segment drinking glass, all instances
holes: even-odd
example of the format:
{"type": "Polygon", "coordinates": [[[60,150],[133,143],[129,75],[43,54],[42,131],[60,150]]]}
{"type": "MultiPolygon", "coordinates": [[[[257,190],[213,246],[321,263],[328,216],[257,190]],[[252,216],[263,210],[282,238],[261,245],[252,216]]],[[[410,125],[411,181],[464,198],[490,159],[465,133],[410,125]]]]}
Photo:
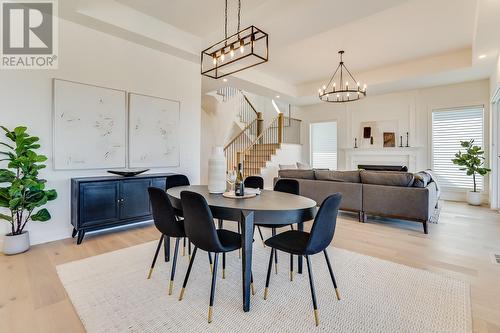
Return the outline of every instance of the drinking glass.
{"type": "Polygon", "coordinates": [[[226,175],[226,179],[229,184],[229,191],[234,191],[234,185],[236,181],[237,176],[236,171],[232,170],[229,170],[226,175]]]}

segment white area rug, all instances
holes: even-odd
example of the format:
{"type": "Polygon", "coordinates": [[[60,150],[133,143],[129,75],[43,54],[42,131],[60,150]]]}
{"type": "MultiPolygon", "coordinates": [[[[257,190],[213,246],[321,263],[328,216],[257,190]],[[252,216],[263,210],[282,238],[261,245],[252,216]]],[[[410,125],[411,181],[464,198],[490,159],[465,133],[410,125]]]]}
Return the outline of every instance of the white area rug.
{"type": "Polygon", "coordinates": [[[251,311],[247,313],[242,312],[241,265],[237,252],[228,255],[225,281],[221,277],[221,267],[217,282],[213,322],[207,324],[207,315],[210,287],[210,277],[208,259],[205,252],[199,250],[197,255],[183,301],[179,302],[178,297],[188,262],[187,257],[179,256],[174,293],[171,297],[167,293],[170,270],[170,263],[165,263],[161,254],[151,280],[145,279],[157,242],[152,242],[57,266],[58,273],[80,318],[88,332],[239,332],[243,331],[264,332],[307,332],[311,331],[338,332],[472,332],[469,287],[468,283],[421,270],[340,249],[329,248],[330,256],[342,299],[337,301],[322,253],[311,257],[320,314],[320,327],[315,327],[305,261],[303,275],[296,274],[293,282],[289,282],[289,256],[279,253],[279,275],[272,273],[268,301],[263,300],[266,268],[270,249],[255,243],[253,268],[256,292],[251,301],[251,311]]]}

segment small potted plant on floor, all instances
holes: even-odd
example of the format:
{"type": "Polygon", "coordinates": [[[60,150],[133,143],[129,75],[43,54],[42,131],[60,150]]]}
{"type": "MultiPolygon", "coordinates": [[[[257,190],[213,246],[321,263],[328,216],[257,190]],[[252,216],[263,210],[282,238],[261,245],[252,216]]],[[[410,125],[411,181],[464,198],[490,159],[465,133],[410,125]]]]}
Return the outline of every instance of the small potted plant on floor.
{"type": "Polygon", "coordinates": [[[459,151],[452,160],[453,164],[460,166],[460,170],[466,171],[466,174],[473,177],[473,191],[467,191],[467,202],[472,205],[480,205],[482,201],[482,192],[477,190],[476,175],[484,176],[491,171],[490,169],[483,167],[485,159],[484,156],[484,152],[481,147],[474,145],[474,141],[473,139],[469,141],[461,141],[461,146],[465,148],[465,152],[459,151]]]}
{"type": "Polygon", "coordinates": [[[10,255],[27,251],[30,246],[28,231],[24,230],[28,221],[48,221],[51,217],[47,209],[42,208],[47,202],[56,198],[57,194],[55,190],[45,190],[46,181],[38,178],[39,170],[45,168],[46,157],[35,152],[41,146],[37,143],[40,139],[26,133],[27,127],[17,127],[12,131],[0,125],[5,132],[8,142],[0,142],[0,163],[6,164],[6,168],[0,168],[0,220],[5,220],[10,223],[10,232],[4,237],[3,246],[3,252],[10,255]]]}

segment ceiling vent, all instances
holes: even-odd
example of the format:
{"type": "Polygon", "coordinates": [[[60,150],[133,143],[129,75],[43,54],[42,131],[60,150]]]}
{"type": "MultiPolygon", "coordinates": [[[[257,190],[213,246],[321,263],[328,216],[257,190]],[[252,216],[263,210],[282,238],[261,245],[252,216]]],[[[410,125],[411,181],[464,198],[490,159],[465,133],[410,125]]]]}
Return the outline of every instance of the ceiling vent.
{"type": "Polygon", "coordinates": [[[491,255],[490,255],[492,263],[496,264],[500,264],[500,254],[496,253],[491,253],[491,255]]]}

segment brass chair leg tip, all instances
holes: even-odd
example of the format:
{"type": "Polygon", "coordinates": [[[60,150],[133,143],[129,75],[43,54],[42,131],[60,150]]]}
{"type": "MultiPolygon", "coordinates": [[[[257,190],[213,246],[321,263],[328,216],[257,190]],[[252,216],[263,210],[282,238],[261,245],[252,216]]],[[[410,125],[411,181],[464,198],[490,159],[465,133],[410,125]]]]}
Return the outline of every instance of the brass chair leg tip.
{"type": "Polygon", "coordinates": [[[255,294],[254,284],[252,283],[250,284],[251,288],[251,291],[252,295],[256,295],[255,294]]]}
{"type": "Polygon", "coordinates": [[[225,269],[223,269],[222,273],[222,277],[224,280],[226,276],[225,273],[225,269]]]}
{"type": "Polygon", "coordinates": [[[147,279],[151,279],[152,274],[153,270],[153,269],[152,267],[149,271],[147,278],[147,279]]]}
{"type": "Polygon", "coordinates": [[[209,306],[208,319],[208,323],[211,323],[212,321],[212,313],[213,309],[212,311],[212,306],[209,306]]]}
{"type": "Polygon", "coordinates": [[[180,301],[182,301],[185,289],[186,288],[182,288],[180,293],[179,300],[180,301]]]}
{"type": "Polygon", "coordinates": [[[168,295],[172,295],[173,287],[173,281],[170,281],[169,286],[168,295]]]}
{"type": "Polygon", "coordinates": [[[291,272],[290,270],[290,281],[293,281],[293,275],[294,275],[292,270],[291,272]]]}
{"type": "Polygon", "coordinates": [[[337,288],[335,288],[336,295],[338,300],[340,300],[340,297],[339,292],[337,288]]]}
{"type": "Polygon", "coordinates": [[[268,287],[265,287],[264,294],[264,300],[267,300],[268,292],[268,287]]]}
{"type": "Polygon", "coordinates": [[[316,326],[319,326],[319,315],[318,310],[315,309],[314,312],[315,322],[316,326]]]}

